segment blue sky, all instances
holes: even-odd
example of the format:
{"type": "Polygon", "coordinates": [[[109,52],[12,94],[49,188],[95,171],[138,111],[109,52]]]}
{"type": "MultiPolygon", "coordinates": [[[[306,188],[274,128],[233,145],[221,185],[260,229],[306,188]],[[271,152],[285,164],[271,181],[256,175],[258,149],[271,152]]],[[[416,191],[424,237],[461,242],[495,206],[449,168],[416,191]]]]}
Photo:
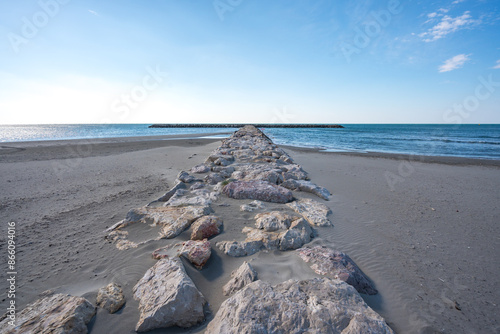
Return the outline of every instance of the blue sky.
{"type": "Polygon", "coordinates": [[[230,0],[201,1],[185,0],[125,0],[121,1],[33,0],[14,1],[0,0],[0,124],[81,123],[189,123],[193,122],[384,123],[500,123],[500,2],[491,0],[397,1],[230,0]]]}

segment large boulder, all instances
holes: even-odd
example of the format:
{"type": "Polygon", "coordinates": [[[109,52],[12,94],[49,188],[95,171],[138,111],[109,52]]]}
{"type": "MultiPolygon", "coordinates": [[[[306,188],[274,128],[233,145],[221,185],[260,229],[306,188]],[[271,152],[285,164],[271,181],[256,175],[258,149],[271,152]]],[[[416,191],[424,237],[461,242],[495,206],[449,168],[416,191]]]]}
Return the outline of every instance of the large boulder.
{"type": "Polygon", "coordinates": [[[228,197],[236,199],[251,199],[276,203],[287,203],[293,200],[293,195],[291,191],[278,185],[272,184],[266,181],[255,180],[253,181],[236,181],[230,183],[223,188],[223,193],[227,195],[228,197]]]}
{"type": "Polygon", "coordinates": [[[217,216],[209,215],[211,216],[204,216],[198,219],[193,223],[191,227],[192,227],[191,240],[202,240],[219,234],[220,233],[223,222],[221,218],[217,216]]]}
{"type": "Polygon", "coordinates": [[[100,288],[98,292],[96,301],[97,305],[106,310],[111,314],[117,312],[125,303],[125,299],[122,288],[118,284],[114,283],[111,283],[106,286],[102,288],[100,288]]]}
{"type": "Polygon", "coordinates": [[[293,221],[289,229],[279,234],[279,249],[283,251],[296,249],[301,247],[305,244],[310,242],[313,237],[313,231],[308,222],[304,218],[300,218],[294,221],[293,221]]]}
{"type": "Polygon", "coordinates": [[[257,272],[253,268],[248,262],[244,261],[244,263],[236,270],[231,273],[231,278],[228,282],[223,288],[223,292],[226,297],[242,289],[243,287],[257,279],[257,272]]]}
{"type": "Polygon", "coordinates": [[[151,268],[147,271],[141,280],[137,283],[133,289],[135,299],[139,301],[140,318],[136,326],[136,331],[140,332],[144,332],[159,328],[177,326],[186,328],[197,324],[204,320],[205,317],[203,308],[206,303],[205,297],[201,294],[187,274],[180,260],[165,258],[160,260],[151,268]]]}
{"type": "Polygon", "coordinates": [[[54,333],[61,334],[80,334],[88,332],[87,325],[94,316],[96,309],[89,301],[84,298],[62,294],[50,294],[26,306],[22,311],[17,313],[14,323],[14,325],[8,323],[12,320],[6,315],[0,319],[0,333],[9,334],[50,334],[54,333]]]}
{"type": "Polygon", "coordinates": [[[334,250],[324,246],[316,246],[314,247],[306,247],[298,249],[297,251],[299,255],[305,262],[310,263],[311,267],[316,273],[330,278],[339,279],[351,285],[360,293],[371,295],[377,294],[378,292],[375,288],[373,283],[354,262],[349,256],[342,252],[334,250]]]}
{"type": "Polygon", "coordinates": [[[179,256],[183,256],[191,262],[197,269],[201,270],[206,263],[209,259],[211,255],[211,247],[210,242],[206,239],[202,240],[195,240],[197,241],[190,240],[183,242],[178,254],[179,256]]]}
{"type": "Polygon", "coordinates": [[[252,255],[260,251],[265,244],[260,240],[246,240],[244,241],[221,241],[216,243],[216,246],[227,255],[235,257],[240,257],[252,255]]]}
{"type": "Polygon", "coordinates": [[[304,281],[290,280],[274,286],[259,280],[250,284],[223,302],[214,318],[207,327],[206,334],[273,333],[285,333],[289,334],[310,333],[324,334],[333,333],[351,334],[368,333],[393,333],[382,317],[372,310],[363,300],[353,287],[339,280],[333,280],[326,278],[316,278],[304,281]]]}
{"type": "Polygon", "coordinates": [[[261,213],[254,216],[256,221],[255,225],[258,229],[262,229],[266,231],[275,231],[281,229],[288,229],[293,221],[299,218],[295,214],[291,215],[285,212],[279,211],[273,211],[269,212],[261,213]]]}
{"type": "Polygon", "coordinates": [[[302,215],[311,225],[316,226],[331,226],[332,224],[327,217],[332,211],[325,205],[311,199],[302,199],[286,204],[296,212],[302,215]]]}

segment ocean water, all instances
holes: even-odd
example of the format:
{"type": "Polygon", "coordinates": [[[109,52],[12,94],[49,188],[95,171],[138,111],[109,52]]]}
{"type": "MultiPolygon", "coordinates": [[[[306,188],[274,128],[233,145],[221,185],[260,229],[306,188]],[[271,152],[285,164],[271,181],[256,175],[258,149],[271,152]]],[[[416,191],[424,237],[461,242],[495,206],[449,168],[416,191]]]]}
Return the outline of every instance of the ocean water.
{"type": "MultiPolygon", "coordinates": [[[[328,151],[365,152],[377,152],[437,156],[452,156],[500,160],[500,125],[481,124],[449,125],[414,124],[344,124],[345,129],[293,128],[274,128],[262,129],[276,144],[318,148],[328,151]]],[[[203,133],[222,133],[235,131],[235,128],[148,128],[149,124],[101,124],[97,125],[18,125],[0,126],[0,142],[8,142],[52,140],[81,139],[168,135],[203,133]]]]}

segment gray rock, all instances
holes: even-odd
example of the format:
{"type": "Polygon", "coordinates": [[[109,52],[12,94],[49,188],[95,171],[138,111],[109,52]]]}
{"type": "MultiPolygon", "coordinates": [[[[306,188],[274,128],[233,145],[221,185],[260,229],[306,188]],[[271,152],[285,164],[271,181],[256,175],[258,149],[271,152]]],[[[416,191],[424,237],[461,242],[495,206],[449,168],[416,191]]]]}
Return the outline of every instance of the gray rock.
{"type": "Polygon", "coordinates": [[[6,315],[0,319],[0,333],[11,334],[19,333],[40,334],[50,334],[54,333],[61,334],[83,334],[88,332],[87,325],[95,315],[96,309],[89,301],[84,298],[61,294],[55,294],[47,293],[48,295],[26,306],[22,311],[18,311],[15,318],[15,326],[9,325],[10,318],[6,315]]]}
{"type": "Polygon", "coordinates": [[[204,177],[204,180],[207,184],[214,185],[225,180],[225,176],[224,178],[220,173],[210,173],[204,177]]]}
{"type": "Polygon", "coordinates": [[[190,183],[195,181],[197,180],[195,177],[184,171],[181,171],[176,178],[182,182],[186,183],[190,183]]]}
{"type": "Polygon", "coordinates": [[[199,165],[198,165],[190,169],[191,173],[195,173],[199,174],[206,173],[210,171],[210,168],[207,166],[203,164],[199,165]]]}
{"type": "Polygon", "coordinates": [[[347,334],[372,333],[389,334],[393,333],[382,317],[372,310],[363,300],[353,287],[339,280],[333,280],[326,278],[317,278],[303,281],[291,280],[274,286],[259,280],[248,285],[223,302],[214,318],[207,327],[206,334],[273,333],[284,333],[297,334],[301,333],[320,334],[338,333],[347,334]]]}
{"type": "Polygon", "coordinates": [[[118,284],[114,283],[111,283],[106,286],[102,288],[100,288],[98,292],[96,301],[97,305],[106,310],[112,314],[119,310],[125,303],[125,299],[122,288],[118,284]]]}
{"type": "Polygon", "coordinates": [[[133,287],[134,299],[139,301],[140,318],[136,326],[136,332],[144,332],[159,328],[164,328],[173,326],[177,326],[187,328],[199,323],[205,319],[203,308],[206,303],[205,299],[199,291],[186,273],[182,263],[178,260],[165,258],[158,261],[153,267],[148,270],[140,281],[133,287]]]}
{"type": "Polygon", "coordinates": [[[308,176],[306,172],[304,171],[300,165],[292,164],[290,165],[286,165],[282,166],[283,170],[282,174],[285,181],[288,180],[307,180],[308,176]]]}
{"type": "Polygon", "coordinates": [[[190,191],[184,190],[178,190],[163,206],[186,206],[190,205],[199,206],[209,206],[212,202],[217,200],[218,196],[217,192],[212,192],[208,189],[203,188],[190,191]]]}
{"type": "Polygon", "coordinates": [[[169,200],[179,189],[185,189],[186,187],[185,183],[184,183],[180,181],[176,183],[170,190],[157,200],[157,201],[161,202],[165,202],[169,200]]]}
{"type": "Polygon", "coordinates": [[[231,273],[231,278],[228,282],[223,288],[223,292],[226,297],[242,289],[243,287],[257,279],[257,273],[249,263],[245,261],[239,268],[231,273]]]}
{"type": "Polygon", "coordinates": [[[308,222],[302,218],[294,221],[288,230],[279,234],[279,249],[283,251],[296,249],[301,247],[305,244],[310,242],[313,237],[313,231],[308,222]]]}
{"type": "Polygon", "coordinates": [[[330,196],[330,192],[325,188],[317,185],[310,181],[302,180],[296,180],[290,179],[280,184],[284,187],[293,190],[297,190],[311,193],[325,200],[329,200],[330,196]]]}
{"type": "Polygon", "coordinates": [[[281,229],[288,229],[293,221],[299,218],[299,217],[295,215],[291,215],[281,211],[274,211],[270,212],[261,213],[256,215],[255,216],[256,223],[255,224],[256,228],[261,229],[265,231],[275,231],[281,229]]]}
{"type": "Polygon", "coordinates": [[[263,242],[260,240],[253,240],[251,241],[226,241],[216,242],[216,246],[227,255],[234,257],[238,257],[247,256],[254,254],[260,251],[263,246],[263,242]]]}
{"type": "Polygon", "coordinates": [[[287,189],[265,181],[255,180],[257,181],[236,181],[228,184],[222,190],[228,197],[236,199],[251,199],[269,202],[280,203],[286,203],[293,200],[293,195],[291,191],[287,189]]]}
{"type": "Polygon", "coordinates": [[[348,255],[342,252],[334,250],[324,246],[316,246],[311,248],[305,247],[297,250],[298,254],[305,262],[310,263],[312,269],[317,273],[333,279],[339,279],[351,285],[360,293],[371,295],[377,294],[378,292],[375,288],[373,283],[361,270],[348,255]]]}
{"type": "Polygon", "coordinates": [[[332,224],[327,217],[332,211],[325,205],[316,201],[309,199],[302,199],[286,204],[292,209],[299,214],[301,214],[311,225],[316,226],[331,226],[332,224]]]}

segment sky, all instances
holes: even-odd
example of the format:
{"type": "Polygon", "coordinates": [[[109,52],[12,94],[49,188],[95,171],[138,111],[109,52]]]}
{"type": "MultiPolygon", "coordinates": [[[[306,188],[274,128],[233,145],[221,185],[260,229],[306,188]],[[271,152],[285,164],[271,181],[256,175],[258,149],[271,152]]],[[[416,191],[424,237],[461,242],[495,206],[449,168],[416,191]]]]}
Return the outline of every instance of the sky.
{"type": "Polygon", "coordinates": [[[359,1],[349,0],[225,0],[205,1],[183,0],[124,0],[120,1],[74,0],[0,0],[0,124],[141,123],[437,123],[449,124],[476,123],[500,123],[500,2],[496,0],[449,0],[445,1],[375,0],[359,1]]]}

